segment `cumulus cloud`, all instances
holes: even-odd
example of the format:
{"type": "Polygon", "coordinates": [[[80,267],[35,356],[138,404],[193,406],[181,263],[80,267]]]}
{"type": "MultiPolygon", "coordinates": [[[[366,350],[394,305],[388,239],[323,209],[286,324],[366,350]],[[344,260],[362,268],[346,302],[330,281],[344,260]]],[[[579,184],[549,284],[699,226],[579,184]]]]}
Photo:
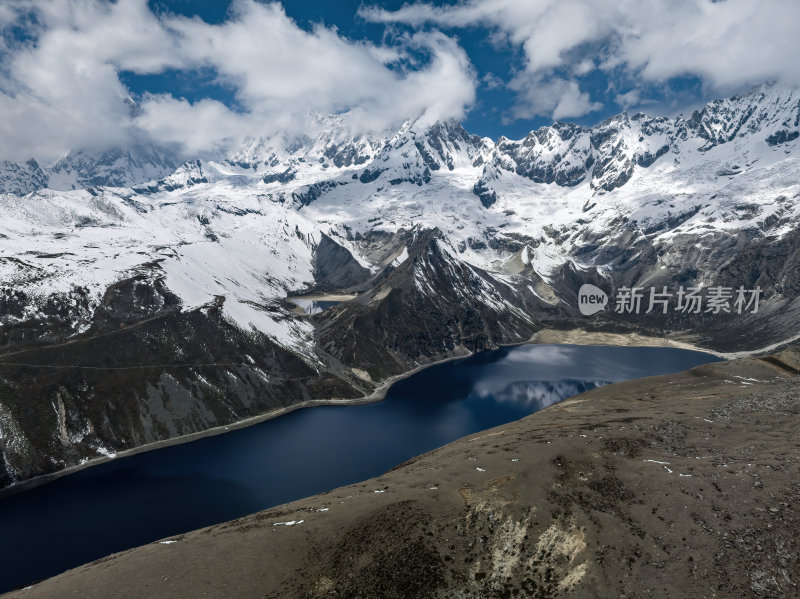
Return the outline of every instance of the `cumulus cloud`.
{"type": "MultiPolygon", "coordinates": [[[[68,150],[72,147],[89,147],[119,143],[129,135],[129,107],[124,101],[129,94],[117,77],[120,69],[146,73],[163,69],[169,64],[173,43],[143,2],[98,3],[87,0],[52,0],[39,2],[14,2],[15,17],[20,18],[35,10],[37,18],[29,33],[33,40],[18,46],[10,44],[3,56],[3,75],[0,81],[0,134],[4,158],[21,158],[26,155],[52,159],[54,149],[68,150]]],[[[6,13],[7,25],[11,26],[10,13],[6,13]]]]}
{"type": "Polygon", "coordinates": [[[249,0],[235,0],[229,20],[213,25],[196,18],[153,14],[145,0],[13,0],[0,11],[0,30],[8,43],[7,28],[26,11],[35,13],[37,18],[26,26],[30,41],[6,49],[0,84],[0,136],[4,141],[0,159],[20,159],[32,156],[47,161],[75,147],[108,147],[137,137],[181,145],[188,153],[219,150],[242,136],[279,131],[305,133],[312,122],[310,114],[346,113],[353,129],[383,129],[409,117],[430,121],[446,118],[460,118],[474,99],[476,82],[467,54],[450,38],[439,32],[410,34],[387,46],[348,40],[329,27],[318,26],[309,31],[299,28],[277,4],[264,4],[249,0]],[[167,94],[144,96],[135,115],[125,101],[130,93],[120,79],[120,73],[157,74],[169,69],[184,70],[208,69],[235,92],[236,110],[211,98],[193,102],[167,94]]]}
{"type": "Polygon", "coordinates": [[[504,83],[502,79],[496,75],[488,71],[481,79],[481,83],[489,90],[499,89],[504,87],[504,83]]]}
{"type": "Polygon", "coordinates": [[[411,117],[424,121],[462,117],[474,102],[477,85],[487,89],[509,88],[517,99],[507,114],[508,120],[547,116],[556,119],[576,118],[600,109],[605,96],[624,108],[648,103],[651,90],[677,76],[696,75],[709,94],[722,95],[770,80],[800,85],[800,63],[794,59],[795,28],[800,19],[800,3],[783,0],[649,0],[467,0],[442,6],[417,1],[393,12],[364,5],[360,16],[377,23],[405,23],[382,43],[347,39],[330,27],[301,28],[285,14],[280,4],[248,0],[234,0],[228,20],[219,24],[168,14],[154,14],[145,0],[0,0],[0,160],[34,157],[46,162],[73,148],[98,149],[137,140],[179,145],[187,154],[222,151],[245,135],[311,133],[320,121],[309,115],[340,113],[354,130],[383,130],[411,117]],[[209,73],[236,98],[233,107],[211,98],[190,101],[176,94],[145,95],[134,114],[126,100],[130,94],[120,74],[158,74],[172,71],[209,73]],[[519,49],[524,59],[505,83],[489,73],[478,79],[467,55],[448,32],[471,27],[488,29],[490,40],[519,49]],[[607,77],[609,90],[582,88],[582,83],[597,74],[607,77]]]}
{"type": "Polygon", "coordinates": [[[641,96],[641,92],[637,89],[633,89],[621,94],[617,94],[615,97],[615,102],[619,105],[626,109],[632,106],[637,106],[640,102],[641,96]]]}
{"type": "MultiPolygon", "coordinates": [[[[701,0],[482,0],[468,0],[455,5],[436,6],[426,3],[409,4],[394,12],[369,6],[361,9],[362,17],[374,22],[403,23],[416,27],[431,23],[442,28],[482,26],[490,28],[509,43],[522,48],[525,58],[524,68],[515,75],[509,86],[520,94],[511,116],[522,119],[534,114],[554,117],[577,116],[597,109],[597,104],[578,88],[578,78],[594,71],[610,73],[620,69],[628,79],[639,82],[640,87],[663,83],[676,76],[691,75],[698,76],[710,91],[728,93],[769,80],[800,85],[800,65],[794,52],[797,25],[800,21],[800,3],[783,0],[727,0],[723,1],[701,0]]],[[[639,100],[642,90],[634,88],[619,98],[627,104],[639,100]]]]}
{"type": "Polygon", "coordinates": [[[519,93],[518,100],[511,109],[511,116],[515,119],[528,119],[544,114],[551,116],[555,120],[559,120],[578,117],[599,110],[603,105],[599,102],[593,102],[588,93],[581,91],[577,82],[554,77],[544,78],[534,78],[522,76],[516,76],[508,86],[519,93]]]}

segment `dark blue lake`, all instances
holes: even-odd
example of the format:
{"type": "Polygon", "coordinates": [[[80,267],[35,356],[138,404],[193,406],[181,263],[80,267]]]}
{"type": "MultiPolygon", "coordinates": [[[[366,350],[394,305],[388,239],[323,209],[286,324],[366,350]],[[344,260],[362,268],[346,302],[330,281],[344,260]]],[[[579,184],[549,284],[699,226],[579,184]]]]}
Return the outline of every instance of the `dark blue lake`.
{"type": "Polygon", "coordinates": [[[431,367],[393,386],[384,401],[367,405],[305,409],[239,430],[98,465],[0,501],[0,592],[24,585],[109,554],[376,476],[412,457],[478,431],[516,420],[558,401],[603,384],[647,376],[676,372],[718,360],[714,355],[681,349],[558,345],[532,345],[498,350],[431,367]]]}

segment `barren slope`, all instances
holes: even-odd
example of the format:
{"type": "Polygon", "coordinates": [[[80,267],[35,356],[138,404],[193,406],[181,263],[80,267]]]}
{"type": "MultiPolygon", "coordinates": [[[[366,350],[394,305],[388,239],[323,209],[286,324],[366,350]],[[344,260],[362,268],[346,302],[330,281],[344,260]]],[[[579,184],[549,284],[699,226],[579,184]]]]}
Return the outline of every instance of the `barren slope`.
{"type": "Polygon", "coordinates": [[[468,437],[411,461],[378,478],[103,559],[9,596],[16,597],[391,597],[797,597],[800,580],[800,523],[796,500],[800,491],[800,396],[798,392],[800,353],[788,350],[770,357],[718,363],[678,374],[611,385],[575,397],[522,420],[468,437]]]}

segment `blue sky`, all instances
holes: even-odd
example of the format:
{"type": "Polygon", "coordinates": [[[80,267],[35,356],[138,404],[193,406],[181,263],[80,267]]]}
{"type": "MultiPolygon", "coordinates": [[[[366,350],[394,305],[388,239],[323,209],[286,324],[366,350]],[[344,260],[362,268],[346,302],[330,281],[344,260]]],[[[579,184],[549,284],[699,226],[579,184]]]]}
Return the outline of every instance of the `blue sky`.
{"type": "MultiPolygon", "coordinates": [[[[281,2],[285,12],[301,27],[309,31],[319,24],[336,28],[341,35],[352,40],[368,40],[377,44],[399,37],[414,29],[403,25],[388,26],[369,22],[358,14],[358,8],[365,3],[361,0],[296,0],[281,2]]],[[[461,120],[470,132],[494,138],[504,135],[508,137],[524,137],[531,129],[553,122],[549,117],[503,122],[503,117],[513,102],[513,92],[502,86],[490,85],[485,82],[478,85],[476,103],[461,120]]],[[[214,97],[236,108],[235,94],[233,89],[215,84],[213,72],[170,72],[161,75],[139,76],[128,72],[122,75],[126,84],[136,94],[156,91],[177,94],[194,101],[203,97],[214,97]]],[[[486,77],[488,73],[501,80],[510,80],[513,67],[521,61],[520,51],[506,44],[500,46],[489,42],[486,29],[470,28],[452,32],[466,51],[478,77],[486,77]]],[[[150,0],[149,4],[154,12],[163,14],[176,13],[190,17],[197,17],[215,25],[224,22],[229,16],[230,2],[225,0],[150,0]]],[[[375,3],[386,9],[393,10],[403,7],[404,0],[375,3]]],[[[600,119],[600,114],[580,121],[590,124],[600,119]]],[[[453,2],[436,2],[438,6],[453,2]]],[[[614,108],[604,113],[615,114],[614,108]]]]}
{"type": "MultiPolygon", "coordinates": [[[[524,51],[510,43],[493,41],[491,30],[484,26],[449,27],[438,25],[455,37],[466,52],[477,77],[477,98],[461,121],[470,132],[496,139],[502,135],[514,139],[523,137],[532,130],[553,123],[552,115],[535,115],[531,118],[514,118],[510,111],[515,102],[516,92],[506,86],[516,71],[524,67],[524,51]]],[[[286,14],[307,31],[319,24],[336,28],[341,35],[352,40],[368,40],[377,44],[413,31],[414,27],[399,23],[388,25],[371,22],[359,15],[359,8],[366,4],[363,0],[286,0],[281,2],[286,14]]],[[[139,76],[123,72],[123,79],[134,94],[149,92],[168,92],[194,101],[204,97],[216,98],[237,109],[234,90],[214,83],[214,73],[193,71],[187,72],[172,71],[159,75],[139,76]]],[[[688,75],[671,78],[662,85],[652,86],[647,97],[632,107],[659,114],[670,114],[695,108],[705,100],[701,81],[697,76],[688,75]]],[[[230,0],[149,0],[150,7],[157,14],[177,14],[199,18],[210,24],[220,24],[230,17],[230,0]]],[[[614,101],[615,92],[609,90],[610,77],[594,74],[579,78],[581,88],[604,106],[584,115],[563,117],[569,121],[591,126],[630,107],[614,101]]],[[[390,11],[398,10],[409,2],[403,0],[368,3],[390,11]]],[[[438,1],[429,3],[436,6],[453,6],[459,3],[438,1]]],[[[430,29],[432,25],[424,25],[422,29],[430,29]]]]}
{"type": "Polygon", "coordinates": [[[223,152],[247,135],[307,134],[320,124],[313,115],[340,114],[351,130],[388,130],[410,117],[422,123],[456,117],[472,132],[483,136],[521,138],[533,129],[561,120],[591,125],[626,109],[664,116],[693,110],[705,101],[743,91],[767,82],[791,85],[800,83],[794,40],[800,21],[800,3],[777,0],[465,0],[442,2],[287,0],[281,3],[248,0],[3,0],[0,4],[0,112],[8,117],[0,122],[0,159],[40,158],[46,161],[71,148],[119,145],[135,140],[177,145],[188,154],[223,152]],[[134,114],[124,102],[129,93],[140,107],[134,114]]]}

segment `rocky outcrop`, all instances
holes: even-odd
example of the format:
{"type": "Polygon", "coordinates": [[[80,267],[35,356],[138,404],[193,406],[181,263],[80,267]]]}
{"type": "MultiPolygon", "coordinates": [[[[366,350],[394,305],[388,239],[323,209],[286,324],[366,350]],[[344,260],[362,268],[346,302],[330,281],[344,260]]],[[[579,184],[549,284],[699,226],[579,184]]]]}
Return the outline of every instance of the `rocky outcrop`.
{"type": "Polygon", "coordinates": [[[496,347],[501,344],[525,341],[538,327],[537,321],[550,309],[523,285],[516,286],[496,279],[489,273],[460,261],[439,230],[419,231],[408,246],[406,259],[398,264],[390,264],[372,283],[372,287],[354,300],[333,308],[317,317],[319,345],[326,352],[347,365],[365,370],[376,381],[443,358],[496,347]]]}
{"type": "Polygon", "coordinates": [[[365,283],[371,274],[370,270],[362,266],[346,248],[337,243],[326,234],[322,234],[319,244],[315,247],[313,260],[315,287],[319,291],[345,290],[365,283]]]}

